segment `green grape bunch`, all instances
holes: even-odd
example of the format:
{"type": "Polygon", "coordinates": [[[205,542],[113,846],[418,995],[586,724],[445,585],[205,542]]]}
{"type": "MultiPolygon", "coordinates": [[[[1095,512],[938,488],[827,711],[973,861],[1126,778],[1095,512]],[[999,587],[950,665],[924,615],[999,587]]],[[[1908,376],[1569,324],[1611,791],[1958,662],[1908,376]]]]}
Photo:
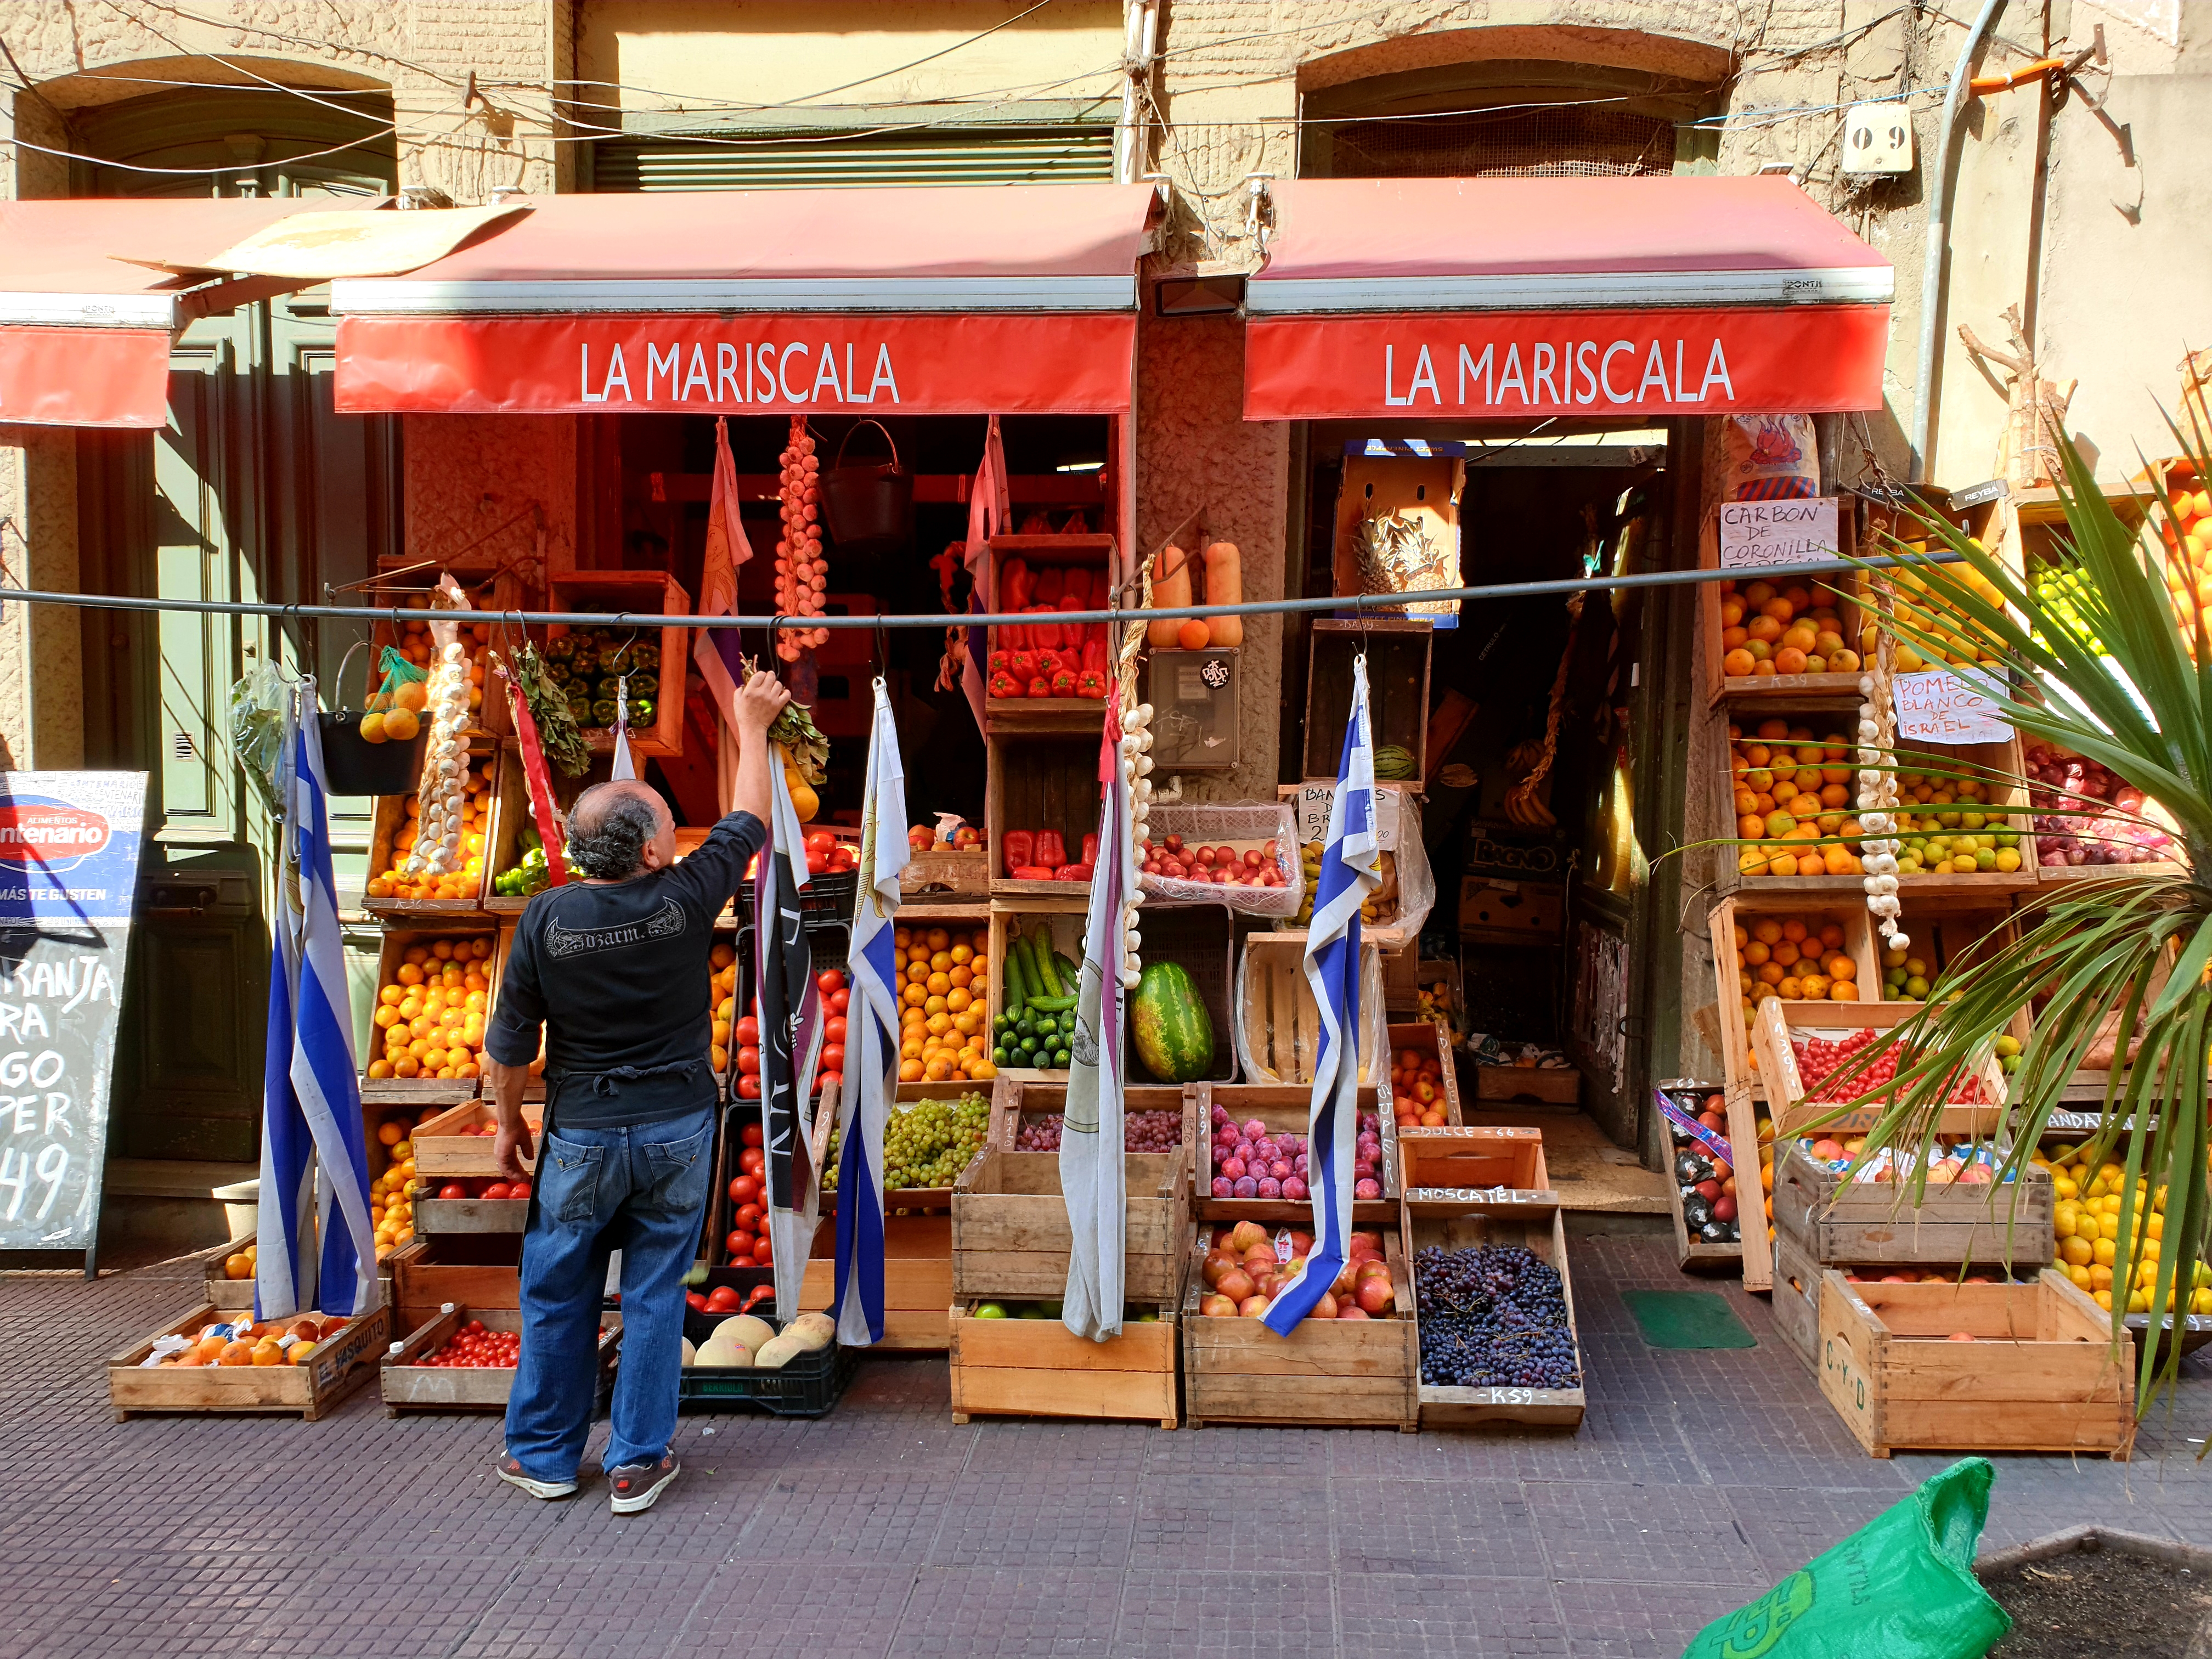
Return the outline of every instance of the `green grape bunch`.
{"type": "MultiPolygon", "coordinates": [[[[991,1105],[987,1096],[971,1091],[954,1100],[928,1099],[892,1109],[884,1131],[885,1188],[890,1191],[949,1188],[984,1145],[988,1136],[991,1105]]],[[[841,1135],[833,1128],[822,1185],[825,1193],[836,1191],[841,1135]]]]}

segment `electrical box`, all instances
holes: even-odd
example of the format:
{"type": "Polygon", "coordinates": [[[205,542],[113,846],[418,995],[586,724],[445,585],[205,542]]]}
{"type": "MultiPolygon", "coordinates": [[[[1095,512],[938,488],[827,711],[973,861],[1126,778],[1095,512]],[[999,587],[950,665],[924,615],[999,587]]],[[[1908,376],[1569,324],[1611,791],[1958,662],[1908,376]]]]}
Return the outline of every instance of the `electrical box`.
{"type": "Polygon", "coordinates": [[[1848,173],[1903,173],[1913,167],[1913,137],[1910,106],[1902,100],[1857,104],[1848,110],[1843,139],[1843,170],[1848,173]]]}
{"type": "Polygon", "coordinates": [[[1238,708],[1241,647],[1219,647],[1198,649],[1153,649],[1147,661],[1145,698],[1153,707],[1152,757],[1156,774],[1233,769],[1240,755],[1238,708]]]}

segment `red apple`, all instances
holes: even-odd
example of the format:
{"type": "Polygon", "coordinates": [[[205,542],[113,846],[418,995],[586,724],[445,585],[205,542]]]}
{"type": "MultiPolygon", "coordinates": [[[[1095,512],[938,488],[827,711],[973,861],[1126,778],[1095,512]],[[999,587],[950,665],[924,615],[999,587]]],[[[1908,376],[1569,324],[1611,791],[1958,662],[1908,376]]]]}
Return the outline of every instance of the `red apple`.
{"type": "Polygon", "coordinates": [[[1199,1310],[1201,1316],[1208,1317],[1233,1317],[1237,1316],[1238,1309],[1237,1303],[1226,1296],[1217,1293],[1208,1295],[1202,1300],[1199,1310]]]}
{"type": "Polygon", "coordinates": [[[1269,1298],[1255,1293],[1243,1301],[1239,1305],[1238,1310],[1241,1316],[1256,1319],[1262,1316],[1267,1309],[1269,1298]]]}
{"type": "Polygon", "coordinates": [[[1240,1268],[1232,1268],[1222,1275],[1214,1286],[1217,1292],[1241,1304],[1255,1293],[1255,1284],[1251,1275],[1240,1268]]]}
{"type": "Polygon", "coordinates": [[[1269,1237],[1266,1229],[1253,1221],[1239,1221],[1231,1231],[1225,1242],[1229,1248],[1241,1256],[1248,1254],[1254,1247],[1269,1243],[1269,1237]]]}
{"type": "Polygon", "coordinates": [[[1389,1280],[1389,1269],[1387,1264],[1379,1258],[1369,1257],[1359,1261],[1355,1267],[1355,1285],[1361,1285],[1378,1279],[1387,1285],[1389,1280]]]}
{"type": "Polygon", "coordinates": [[[1346,1304],[1339,1309],[1335,1317],[1339,1320],[1367,1320],[1370,1316],[1356,1300],[1346,1304]]]}
{"type": "Polygon", "coordinates": [[[1350,1298],[1355,1288],[1357,1261],[1346,1261],[1331,1286],[1331,1293],[1341,1300],[1350,1298]]]}
{"type": "Polygon", "coordinates": [[[1321,1319],[1334,1319],[1337,1313],[1337,1304],[1334,1295],[1324,1291],[1308,1317],[1321,1319]]]}
{"type": "Polygon", "coordinates": [[[1218,1249],[1209,1252],[1205,1261],[1202,1271],[1206,1284],[1211,1288],[1217,1287],[1221,1278],[1227,1273],[1239,1265],[1239,1259],[1230,1252],[1218,1249]]]}
{"type": "Polygon", "coordinates": [[[1390,1311],[1394,1304],[1394,1295],[1389,1279],[1385,1276],[1365,1279],[1358,1285],[1355,1294],[1359,1306],[1371,1316],[1382,1315],[1390,1311]]]}
{"type": "Polygon", "coordinates": [[[1255,1246],[1243,1253],[1242,1261],[1248,1272],[1271,1270],[1279,1266],[1279,1259],[1273,1246],[1267,1243],[1255,1246]]]}
{"type": "Polygon", "coordinates": [[[1310,1253],[1314,1243],[1313,1237],[1304,1231],[1293,1229],[1291,1234],[1292,1255],[1301,1259],[1310,1253]]]}

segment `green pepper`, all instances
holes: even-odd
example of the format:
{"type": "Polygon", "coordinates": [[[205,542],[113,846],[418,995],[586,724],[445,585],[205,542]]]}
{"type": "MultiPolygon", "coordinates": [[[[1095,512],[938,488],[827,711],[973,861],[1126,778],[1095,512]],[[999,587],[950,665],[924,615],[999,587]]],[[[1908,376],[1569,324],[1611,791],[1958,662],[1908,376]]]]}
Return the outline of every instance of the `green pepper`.
{"type": "Polygon", "coordinates": [[[550,663],[565,664],[574,653],[576,647],[576,638],[571,635],[563,635],[548,641],[542,655],[550,663]]]}
{"type": "Polygon", "coordinates": [[[653,725],[657,718],[657,705],[653,698],[640,697],[630,700],[630,713],[633,724],[641,726],[653,725]]]}
{"type": "Polygon", "coordinates": [[[590,707],[592,725],[603,727],[611,727],[616,724],[618,710],[613,699],[602,697],[594,701],[590,707]]]}

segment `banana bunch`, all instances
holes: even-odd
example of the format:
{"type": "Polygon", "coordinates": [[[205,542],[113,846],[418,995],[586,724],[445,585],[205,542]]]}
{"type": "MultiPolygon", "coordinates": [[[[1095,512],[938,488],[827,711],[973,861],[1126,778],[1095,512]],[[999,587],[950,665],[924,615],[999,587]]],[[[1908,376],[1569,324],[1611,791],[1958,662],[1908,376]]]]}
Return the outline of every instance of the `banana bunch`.
{"type": "Polygon", "coordinates": [[[1539,796],[1538,789],[1548,772],[1552,759],[1548,740],[1530,738],[1514,746],[1504,759],[1507,775],[1515,780],[1504,796],[1504,809],[1509,820],[1522,827],[1543,830],[1555,826],[1556,817],[1539,796]]]}

